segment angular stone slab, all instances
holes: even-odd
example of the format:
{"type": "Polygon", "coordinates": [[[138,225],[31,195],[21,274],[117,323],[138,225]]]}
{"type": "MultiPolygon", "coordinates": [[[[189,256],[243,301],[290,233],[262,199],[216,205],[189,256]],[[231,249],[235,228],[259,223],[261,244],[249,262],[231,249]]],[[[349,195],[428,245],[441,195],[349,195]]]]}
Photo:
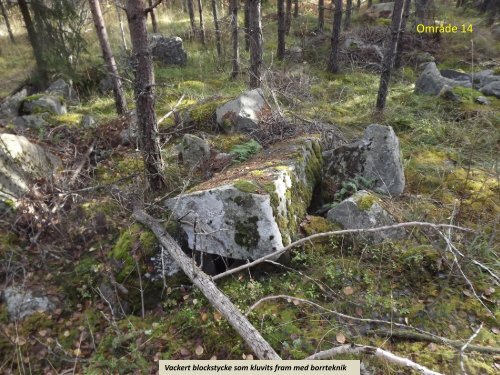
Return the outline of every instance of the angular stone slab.
{"type": "Polygon", "coordinates": [[[181,225],[187,236],[190,249],[236,259],[257,259],[289,244],[298,232],[300,222],[305,215],[313,194],[313,189],[321,177],[322,159],[319,138],[301,138],[286,143],[275,145],[249,161],[231,168],[195,188],[192,192],[167,200],[166,205],[173,213],[173,218],[181,221],[181,225]]]}

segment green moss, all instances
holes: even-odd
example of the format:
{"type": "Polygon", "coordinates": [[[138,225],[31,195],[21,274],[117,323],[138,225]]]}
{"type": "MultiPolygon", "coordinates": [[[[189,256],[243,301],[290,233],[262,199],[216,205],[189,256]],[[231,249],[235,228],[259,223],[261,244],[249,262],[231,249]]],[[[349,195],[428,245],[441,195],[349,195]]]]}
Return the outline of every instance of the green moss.
{"type": "Polygon", "coordinates": [[[356,202],[357,205],[359,209],[363,211],[367,211],[371,209],[372,206],[376,203],[380,201],[380,199],[374,195],[369,193],[359,197],[356,202]]]}
{"type": "Polygon", "coordinates": [[[234,182],[233,186],[239,190],[246,193],[256,193],[259,191],[259,187],[252,182],[247,180],[236,180],[238,181],[234,182]]]}
{"type": "Polygon", "coordinates": [[[227,102],[230,99],[226,98],[216,97],[208,100],[192,109],[189,113],[190,119],[198,124],[203,125],[206,123],[212,123],[215,119],[216,109],[227,102]]]}
{"type": "Polygon", "coordinates": [[[471,88],[466,88],[461,86],[457,86],[453,88],[452,87],[452,92],[459,96],[462,100],[467,101],[473,102],[476,98],[482,95],[480,92],[471,88]]]}
{"type": "Polygon", "coordinates": [[[308,236],[319,233],[324,233],[333,230],[334,226],[332,223],[323,217],[317,216],[307,216],[301,225],[302,230],[303,230],[305,235],[308,236]]]}
{"type": "Polygon", "coordinates": [[[60,124],[77,125],[81,122],[83,115],[78,113],[65,113],[67,114],[58,115],[54,115],[50,118],[57,124],[60,124]]]}
{"type": "Polygon", "coordinates": [[[24,98],[24,102],[30,102],[35,101],[39,99],[45,95],[43,94],[33,94],[35,95],[31,95],[24,98]]]}
{"type": "Polygon", "coordinates": [[[256,141],[253,139],[245,143],[237,145],[232,148],[230,152],[234,157],[235,160],[239,162],[243,162],[249,159],[254,155],[258,153],[263,147],[256,141]]]}
{"type": "Polygon", "coordinates": [[[244,221],[237,221],[235,225],[235,235],[234,239],[237,244],[243,247],[246,247],[250,249],[255,248],[258,244],[260,237],[259,235],[257,223],[259,219],[255,216],[249,218],[244,221]]]}
{"type": "Polygon", "coordinates": [[[235,134],[221,135],[223,134],[217,136],[213,139],[212,143],[215,148],[223,152],[228,153],[236,146],[247,142],[251,139],[247,135],[241,134],[235,134]]]}

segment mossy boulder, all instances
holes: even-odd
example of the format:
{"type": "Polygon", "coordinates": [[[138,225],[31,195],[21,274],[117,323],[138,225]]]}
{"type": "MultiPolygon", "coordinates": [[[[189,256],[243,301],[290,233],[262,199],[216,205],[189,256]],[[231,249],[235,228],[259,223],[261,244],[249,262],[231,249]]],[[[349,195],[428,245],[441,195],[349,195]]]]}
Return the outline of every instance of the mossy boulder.
{"type": "Polygon", "coordinates": [[[319,137],[301,138],[275,145],[248,161],[228,169],[210,180],[194,188],[191,192],[166,200],[166,206],[173,211],[174,219],[183,218],[182,228],[187,236],[190,249],[237,259],[256,259],[288,245],[298,235],[299,225],[304,217],[312,198],[314,188],[321,178],[322,160],[319,137]]]}
{"type": "Polygon", "coordinates": [[[33,95],[25,98],[21,106],[21,113],[26,115],[32,114],[45,113],[45,112],[57,115],[67,114],[66,106],[63,98],[58,96],[52,95],[33,95]]]}

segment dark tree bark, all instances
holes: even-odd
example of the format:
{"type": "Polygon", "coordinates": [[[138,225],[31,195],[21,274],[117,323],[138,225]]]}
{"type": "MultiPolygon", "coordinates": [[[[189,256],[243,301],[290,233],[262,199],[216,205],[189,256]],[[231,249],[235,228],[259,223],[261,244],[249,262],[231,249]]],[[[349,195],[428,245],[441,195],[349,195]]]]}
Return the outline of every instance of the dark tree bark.
{"type": "Polygon", "coordinates": [[[28,35],[28,38],[32,47],[34,54],[36,63],[38,79],[42,87],[48,82],[48,73],[47,66],[43,54],[43,43],[40,43],[37,36],[26,0],[18,0],[18,3],[28,35]]]}
{"type": "Polygon", "coordinates": [[[212,0],[212,10],[214,19],[214,23],[216,38],[216,45],[217,51],[219,58],[222,54],[221,37],[221,32],[218,17],[218,13],[217,4],[216,0],[212,0]]]}
{"type": "Polygon", "coordinates": [[[234,78],[238,77],[240,70],[239,44],[238,35],[238,6],[239,0],[231,0],[230,4],[231,10],[231,21],[232,39],[233,51],[232,66],[232,70],[231,77],[234,78]]]}
{"type": "Polygon", "coordinates": [[[251,0],[245,0],[244,7],[244,22],[245,42],[245,50],[249,52],[250,31],[249,33],[250,23],[250,8],[249,1],[251,0]]]}
{"type": "Polygon", "coordinates": [[[12,43],[15,43],[15,40],[11,27],[7,12],[5,8],[2,0],[0,0],[0,7],[7,29],[9,36],[10,39],[12,43]]]}
{"type": "Polygon", "coordinates": [[[339,42],[341,29],[342,13],[342,0],[335,0],[335,5],[333,21],[333,27],[331,41],[331,52],[329,60],[328,68],[331,73],[338,73],[339,69],[338,53],[339,49],[339,42]]]}
{"type": "Polygon", "coordinates": [[[299,15],[299,0],[294,0],[294,18],[297,18],[299,15]]]}
{"type": "MultiPolygon", "coordinates": [[[[153,33],[158,33],[158,26],[155,11],[153,8],[149,13],[150,13],[151,20],[153,33]]],[[[148,4],[151,9],[153,6],[153,2],[152,0],[148,0],[148,4]]]]}
{"type": "Polygon", "coordinates": [[[348,30],[350,26],[353,1],[351,0],[347,0],[346,4],[346,8],[344,22],[344,30],[348,30]]]}
{"type": "Polygon", "coordinates": [[[357,0],[357,4],[356,5],[357,9],[359,9],[361,4],[361,0],[357,0]]]}
{"type": "Polygon", "coordinates": [[[157,122],[155,113],[154,80],[154,76],[151,52],[149,46],[147,32],[147,15],[144,0],[127,0],[127,15],[132,43],[133,55],[137,62],[134,91],[136,103],[139,147],[142,153],[146,172],[146,177],[149,191],[160,191],[164,189],[165,185],[163,177],[163,162],[161,157],[157,122]]]}
{"type": "Polygon", "coordinates": [[[204,26],[203,9],[202,0],[198,0],[199,19],[200,21],[200,34],[201,40],[203,45],[205,45],[206,40],[205,39],[205,30],[204,26]]]}
{"type": "Polygon", "coordinates": [[[432,0],[415,0],[415,19],[417,24],[426,24],[426,23],[429,18],[429,10],[432,4],[432,0]]]}
{"type": "Polygon", "coordinates": [[[115,101],[116,110],[119,115],[124,115],[127,110],[127,105],[116,63],[110,45],[107,32],[101,10],[99,0],[89,0],[89,4],[100,45],[104,60],[106,64],[109,76],[112,82],[115,101]]]}
{"type": "Polygon", "coordinates": [[[324,0],[319,0],[318,3],[318,30],[322,32],[324,29],[324,13],[325,7],[324,0]]]}
{"type": "Polygon", "coordinates": [[[286,35],[289,35],[290,30],[291,26],[292,18],[292,0],[286,0],[286,21],[285,23],[286,35]]]}
{"type": "Polygon", "coordinates": [[[193,36],[194,38],[196,35],[196,27],[195,20],[194,7],[193,0],[187,0],[187,7],[189,15],[191,28],[193,36]]]}
{"type": "Polygon", "coordinates": [[[277,56],[278,60],[283,60],[285,55],[285,35],[286,29],[285,31],[286,26],[285,13],[285,0],[277,0],[277,7],[278,29],[278,35],[277,56]]]}
{"type": "Polygon", "coordinates": [[[376,109],[381,112],[385,106],[388,90],[389,83],[396,53],[402,19],[402,15],[404,6],[404,0],[395,0],[393,14],[391,24],[391,38],[382,62],[382,70],[378,94],[377,96],[376,109]]]}
{"type": "Polygon", "coordinates": [[[372,0],[368,0],[367,6],[369,9],[372,5],[372,0]]]}
{"type": "Polygon", "coordinates": [[[253,89],[261,86],[261,75],[263,50],[262,43],[261,9],[261,0],[248,0],[249,6],[249,18],[250,56],[250,88],[253,89]]]}
{"type": "Polygon", "coordinates": [[[394,66],[397,70],[401,67],[402,61],[402,56],[404,49],[404,37],[411,8],[411,0],[404,0],[404,6],[403,13],[400,30],[394,66]]]}

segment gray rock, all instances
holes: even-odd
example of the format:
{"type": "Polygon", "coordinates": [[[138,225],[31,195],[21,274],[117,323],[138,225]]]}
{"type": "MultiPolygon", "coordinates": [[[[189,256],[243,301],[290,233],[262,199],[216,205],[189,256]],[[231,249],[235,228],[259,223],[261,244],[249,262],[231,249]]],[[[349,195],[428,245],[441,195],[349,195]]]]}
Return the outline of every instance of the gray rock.
{"type": "Polygon", "coordinates": [[[203,161],[207,160],[210,156],[210,146],[206,140],[191,134],[185,134],[182,139],[182,141],[179,146],[179,153],[183,163],[191,168],[195,167],[199,167],[203,161]]]}
{"type": "Polygon", "coordinates": [[[447,78],[442,76],[434,62],[429,62],[426,66],[424,70],[418,79],[415,86],[415,93],[433,95],[440,95],[447,90],[456,86],[472,87],[472,83],[470,81],[456,80],[447,78]]]}
{"type": "MultiPolygon", "coordinates": [[[[375,56],[376,62],[381,62],[383,58],[383,53],[381,49],[378,45],[372,44],[366,44],[361,40],[356,38],[348,37],[343,44],[343,48],[348,52],[353,53],[356,51],[361,51],[364,53],[368,52],[372,52],[375,56]]],[[[363,57],[366,58],[366,56],[363,57]]]]}
{"type": "Polygon", "coordinates": [[[473,73],[473,79],[475,88],[481,88],[486,83],[482,82],[488,77],[491,76],[495,75],[494,74],[493,70],[484,70],[482,71],[473,73]]]}
{"type": "Polygon", "coordinates": [[[490,29],[493,37],[498,41],[500,41],[500,23],[498,22],[497,22],[493,24],[490,29]]]}
{"type": "Polygon", "coordinates": [[[47,178],[51,176],[56,168],[62,165],[59,158],[47,152],[41,146],[31,143],[26,137],[9,134],[0,134],[0,201],[10,200],[14,201],[27,191],[28,185],[32,178],[43,177],[47,178]]]}
{"type": "Polygon", "coordinates": [[[125,129],[120,132],[120,136],[121,144],[126,145],[132,145],[136,146],[138,130],[137,119],[136,110],[132,110],[128,116],[128,124],[125,129]]]}
{"type": "Polygon", "coordinates": [[[364,15],[371,19],[384,18],[391,18],[394,6],[394,2],[386,2],[384,3],[372,4],[372,6],[366,9],[365,13],[364,15]]]}
{"type": "MultiPolygon", "coordinates": [[[[395,220],[388,212],[384,210],[380,204],[380,199],[374,195],[363,190],[358,192],[351,197],[343,201],[327,213],[327,219],[335,223],[339,224],[345,229],[366,229],[395,224],[395,220]]],[[[396,240],[404,238],[405,232],[403,228],[395,228],[387,230],[369,233],[364,233],[355,236],[365,242],[374,244],[380,243],[388,239],[392,239],[396,240]]]]}
{"type": "Polygon", "coordinates": [[[323,153],[325,160],[325,176],[332,179],[338,183],[352,179],[356,177],[362,177],[374,183],[374,189],[379,192],[393,196],[398,196],[402,194],[405,184],[405,180],[400,149],[399,145],[399,141],[391,126],[384,126],[376,124],[372,124],[367,127],[362,140],[349,144],[341,146],[333,150],[323,153]]]}
{"type": "Polygon", "coordinates": [[[100,80],[98,85],[99,91],[103,94],[107,94],[113,91],[113,83],[111,78],[107,75],[106,77],[100,80]]]}
{"type": "Polygon", "coordinates": [[[287,60],[291,61],[292,62],[299,63],[303,61],[303,49],[297,46],[295,46],[288,49],[287,48],[285,55],[287,60]]]}
{"type": "Polygon", "coordinates": [[[465,73],[450,69],[443,69],[445,70],[440,70],[440,74],[444,77],[456,81],[463,81],[465,85],[469,84],[472,84],[472,79],[470,75],[465,73]]]}
{"type": "Polygon", "coordinates": [[[55,308],[54,304],[45,296],[34,296],[33,292],[20,287],[9,287],[4,290],[3,296],[9,315],[10,321],[16,321],[24,318],[37,312],[48,312],[55,308]]]}
{"type": "Polygon", "coordinates": [[[58,79],[50,85],[46,91],[46,93],[62,97],[70,103],[75,105],[79,104],[80,100],[78,95],[72,86],[62,79],[58,79]]]}
{"type": "Polygon", "coordinates": [[[27,97],[23,102],[21,108],[21,114],[37,114],[46,112],[58,115],[64,114],[68,113],[67,112],[66,106],[62,98],[58,96],[48,95],[38,95],[31,97],[27,97]]]}
{"type": "Polygon", "coordinates": [[[4,99],[0,105],[0,117],[4,117],[9,118],[18,116],[21,105],[23,101],[27,95],[27,90],[24,88],[18,92],[4,99]]]}
{"type": "Polygon", "coordinates": [[[81,126],[86,129],[89,128],[94,128],[96,125],[96,121],[94,117],[89,115],[84,115],[86,116],[83,116],[80,122],[80,126],[81,126]]]}
{"type": "Polygon", "coordinates": [[[190,249],[236,259],[257,259],[287,245],[298,232],[300,222],[307,213],[307,209],[311,201],[314,187],[321,177],[321,152],[318,138],[300,139],[281,144],[275,145],[261,154],[263,168],[258,170],[255,163],[243,164],[228,169],[217,176],[215,181],[210,180],[196,187],[196,191],[167,200],[166,205],[173,213],[173,219],[183,218],[182,227],[187,236],[187,242],[190,249]]]}
{"type": "Polygon", "coordinates": [[[41,129],[46,127],[49,125],[47,121],[46,122],[42,115],[23,115],[25,116],[21,116],[17,117],[12,121],[15,126],[23,129],[27,128],[34,129],[41,129]]]}
{"type": "Polygon", "coordinates": [[[226,133],[241,132],[250,132],[258,128],[259,123],[263,115],[270,113],[271,109],[265,98],[261,89],[255,89],[250,91],[245,92],[237,98],[224,104],[216,110],[216,120],[219,125],[226,133]]]}
{"type": "Polygon", "coordinates": [[[482,87],[479,91],[483,94],[487,96],[494,96],[498,98],[500,98],[500,81],[493,81],[482,87]]]}
{"type": "Polygon", "coordinates": [[[490,84],[491,83],[500,81],[500,76],[498,75],[489,75],[485,77],[481,80],[481,88],[490,84]]]}
{"type": "Polygon", "coordinates": [[[435,62],[435,59],[430,53],[426,52],[417,52],[416,56],[415,57],[416,63],[420,65],[421,64],[432,62],[435,62]]]}
{"type": "Polygon", "coordinates": [[[485,105],[489,105],[491,102],[487,98],[483,96],[480,96],[476,98],[475,101],[480,104],[485,105]]]}
{"type": "Polygon", "coordinates": [[[152,34],[150,40],[150,46],[154,60],[159,61],[167,65],[176,65],[185,66],[187,62],[187,54],[183,47],[183,42],[181,38],[176,36],[172,37],[166,37],[160,34],[152,34]]]}

